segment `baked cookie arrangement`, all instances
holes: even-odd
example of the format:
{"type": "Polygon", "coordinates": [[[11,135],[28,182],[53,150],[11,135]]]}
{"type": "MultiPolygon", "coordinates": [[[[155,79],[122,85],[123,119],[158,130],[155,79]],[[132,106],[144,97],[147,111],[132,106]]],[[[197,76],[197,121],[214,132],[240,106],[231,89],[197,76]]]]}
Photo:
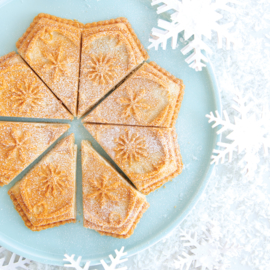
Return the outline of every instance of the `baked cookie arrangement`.
{"type": "Polygon", "coordinates": [[[26,175],[9,190],[9,194],[13,202],[16,209],[24,221],[27,227],[34,231],[38,231],[76,221],[76,199],[75,195],[76,187],[76,170],[77,148],[74,144],[74,136],[73,134],[63,139],[32,168],[26,175]]]}
{"type": "MultiPolygon", "coordinates": [[[[0,116],[13,117],[56,119],[71,120],[75,117],[83,117],[84,126],[118,166],[118,171],[93,148],[90,142],[85,140],[81,141],[84,227],[95,230],[100,234],[120,238],[127,238],[132,235],[136,226],[149,206],[145,195],[149,194],[182,172],[183,165],[174,125],[179,112],[184,92],[184,83],[153,62],[147,63],[148,56],[127,19],[121,18],[86,24],[45,14],[39,14],[17,43],[18,53],[12,52],[0,58],[0,116]]],[[[59,140],[8,192],[15,208],[22,218],[26,226],[33,231],[39,231],[68,223],[76,223],[76,170],[77,150],[74,135],[72,134],[59,140]]],[[[0,126],[0,186],[7,185],[69,129],[69,124],[1,121],[0,126]]]]}

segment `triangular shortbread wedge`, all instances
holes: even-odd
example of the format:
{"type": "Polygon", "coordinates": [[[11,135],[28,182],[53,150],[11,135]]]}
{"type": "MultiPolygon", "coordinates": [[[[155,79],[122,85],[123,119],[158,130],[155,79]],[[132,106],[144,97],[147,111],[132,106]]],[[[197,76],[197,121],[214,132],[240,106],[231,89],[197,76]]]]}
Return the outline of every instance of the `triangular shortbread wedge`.
{"type": "Polygon", "coordinates": [[[55,96],[39,78],[35,74],[22,59],[19,55],[14,52],[12,52],[0,58],[0,116],[21,117],[39,118],[58,119],[73,119],[73,117],[55,96]]]}
{"type": "Polygon", "coordinates": [[[144,195],[135,190],[111,165],[94,150],[89,141],[82,141],[82,160],[83,182],[83,196],[84,226],[97,231],[101,234],[121,238],[127,238],[132,235],[136,226],[144,212],[146,211],[149,206],[144,195]]]}
{"type": "Polygon", "coordinates": [[[98,22],[86,24],[82,34],[82,44],[81,67],[80,75],[79,98],[78,116],[80,117],[88,111],[102,98],[143,61],[148,59],[148,55],[136,35],[126,18],[119,18],[106,21],[98,22]]]}
{"type": "Polygon", "coordinates": [[[83,124],[86,128],[120,168],[139,190],[144,194],[148,194],[161,186],[165,183],[181,173],[183,166],[182,159],[180,153],[179,146],[177,142],[177,136],[174,128],[161,128],[130,126],[107,125],[95,124],[83,124]]]}
{"type": "Polygon", "coordinates": [[[30,170],[22,180],[18,182],[9,190],[9,194],[13,202],[16,209],[21,216],[28,228],[34,231],[38,231],[58,226],[67,223],[76,222],[76,170],[77,148],[74,144],[74,135],[72,134],[63,139],[30,170]]]}
{"type": "Polygon", "coordinates": [[[30,26],[24,34],[18,41],[16,45],[20,54],[32,68],[42,79],[55,94],[66,106],[73,115],[76,116],[77,106],[77,99],[79,75],[81,40],[81,30],[84,24],[74,21],[60,18],[46,14],[40,14],[34,18],[34,19],[30,26]]]}
{"type": "Polygon", "coordinates": [[[65,132],[69,129],[70,125],[66,124],[29,123],[17,122],[0,122],[0,186],[7,185],[20,173],[36,159],[51,145],[65,132]]]}
{"type": "Polygon", "coordinates": [[[85,117],[84,122],[102,123],[128,125],[142,126],[173,127],[177,118],[180,108],[184,93],[184,86],[182,80],[178,79],[165,70],[160,67],[154,62],[145,63],[136,71],[108,97],[97,106],[89,115],[85,117]]]}

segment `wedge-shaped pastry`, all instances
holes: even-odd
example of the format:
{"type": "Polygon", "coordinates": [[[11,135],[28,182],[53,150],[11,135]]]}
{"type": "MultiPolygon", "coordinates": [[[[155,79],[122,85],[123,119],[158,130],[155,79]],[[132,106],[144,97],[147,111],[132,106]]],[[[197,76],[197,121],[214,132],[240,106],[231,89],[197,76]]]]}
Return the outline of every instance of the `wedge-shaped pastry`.
{"type": "Polygon", "coordinates": [[[84,120],[84,122],[105,123],[130,125],[166,127],[173,127],[178,115],[183,97],[184,91],[184,86],[182,80],[178,79],[160,67],[154,62],[145,63],[136,71],[118,88],[108,97],[97,106],[84,120]]]}
{"type": "Polygon", "coordinates": [[[149,206],[144,195],[135,190],[111,165],[94,150],[88,141],[82,141],[82,160],[83,182],[83,198],[84,226],[87,228],[93,229],[97,231],[101,234],[121,238],[127,238],[131,236],[136,226],[143,214],[149,206]]]}
{"type": "Polygon", "coordinates": [[[142,127],[92,124],[83,124],[86,128],[103,148],[134,184],[143,194],[148,194],[158,188],[171,179],[181,173],[183,165],[178,143],[177,142],[177,136],[174,128],[164,128],[142,127]]]}
{"type": "Polygon", "coordinates": [[[14,52],[12,52],[0,58],[0,116],[24,117],[37,118],[62,119],[73,119],[73,117],[47,87],[35,74],[22,59],[21,57],[14,52]]]}
{"type": "Polygon", "coordinates": [[[65,132],[70,128],[69,124],[49,124],[33,123],[11,122],[0,122],[0,186],[7,185],[21,172],[37,158],[65,132]]]}
{"type": "Polygon", "coordinates": [[[76,222],[76,199],[75,195],[76,189],[76,165],[77,149],[75,144],[74,146],[74,137],[73,134],[63,139],[37,164],[26,175],[22,180],[18,182],[9,190],[9,194],[13,202],[16,209],[24,221],[26,226],[33,231],[38,231],[58,226],[67,223],[76,222]]]}
{"type": "Polygon", "coordinates": [[[20,54],[56,95],[63,102],[73,115],[76,115],[79,72],[80,53],[81,31],[83,24],[78,22],[60,18],[46,14],[40,14],[35,17],[32,23],[25,33],[18,41],[16,45],[20,54]]]}
{"type": "Polygon", "coordinates": [[[136,67],[149,57],[126,18],[119,18],[106,21],[98,22],[96,23],[86,24],[82,34],[82,44],[81,67],[80,78],[79,101],[78,116],[82,116],[92,107],[136,67]]]}

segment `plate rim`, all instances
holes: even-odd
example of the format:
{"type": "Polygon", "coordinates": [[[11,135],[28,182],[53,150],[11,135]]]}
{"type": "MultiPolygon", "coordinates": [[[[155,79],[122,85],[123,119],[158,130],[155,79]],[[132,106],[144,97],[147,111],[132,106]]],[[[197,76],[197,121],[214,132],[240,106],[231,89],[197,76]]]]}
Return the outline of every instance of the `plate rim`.
{"type": "MultiPolygon", "coordinates": [[[[199,201],[201,196],[202,196],[208,185],[215,165],[209,163],[207,171],[204,177],[204,180],[188,205],[179,217],[173,222],[163,230],[162,230],[152,238],[152,242],[148,246],[143,248],[138,251],[138,245],[134,248],[129,251],[125,258],[127,258],[137,254],[149,248],[168,236],[175,228],[181,224],[188,215],[193,209],[199,201]],[[153,238],[157,238],[161,235],[163,235],[154,242],[153,238]]],[[[222,109],[221,100],[218,83],[217,82],[216,76],[211,63],[208,56],[207,57],[209,62],[206,65],[206,71],[210,78],[215,95],[214,94],[214,99],[218,113],[221,114],[222,109]]],[[[215,138],[213,141],[213,146],[216,146],[218,142],[220,142],[221,138],[221,134],[215,133],[215,138]]]]}
{"type": "MultiPolygon", "coordinates": [[[[196,193],[192,197],[191,201],[185,208],[181,215],[176,219],[169,225],[164,229],[150,239],[146,244],[144,243],[133,248],[128,249],[127,254],[124,258],[130,257],[141,252],[157,243],[170,234],[175,228],[181,224],[181,223],[198,203],[201,196],[204,192],[209,182],[212,173],[214,168],[214,164],[210,165],[210,163],[204,177],[204,179],[196,193]]],[[[10,251],[30,260],[46,264],[61,266],[65,265],[64,264],[64,253],[62,259],[60,260],[55,257],[53,259],[53,252],[51,257],[46,256],[34,253],[34,248],[28,248],[27,252],[22,249],[23,245],[20,242],[20,248],[16,247],[16,242],[13,241],[9,242],[2,239],[4,238],[0,238],[0,245],[10,251]]],[[[221,101],[219,89],[216,77],[210,60],[206,65],[205,69],[210,79],[214,93],[214,101],[218,112],[221,113],[221,101]]],[[[101,259],[104,259],[104,257],[99,257],[91,261],[91,265],[99,265],[101,259]]],[[[213,147],[220,141],[221,135],[215,134],[215,138],[213,141],[213,147]]],[[[83,263],[88,260],[83,258],[82,261],[83,263]]],[[[6,240],[10,237],[6,236],[6,240]]]]}

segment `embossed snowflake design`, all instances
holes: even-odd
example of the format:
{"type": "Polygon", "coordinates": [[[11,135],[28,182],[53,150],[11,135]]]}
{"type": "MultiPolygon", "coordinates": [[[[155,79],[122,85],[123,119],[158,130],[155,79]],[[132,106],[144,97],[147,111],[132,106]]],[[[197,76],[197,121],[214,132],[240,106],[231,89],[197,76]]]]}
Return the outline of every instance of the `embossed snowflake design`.
{"type": "Polygon", "coordinates": [[[40,39],[45,43],[48,44],[53,40],[53,36],[52,31],[51,31],[46,28],[43,30],[41,37],[40,35],[40,39]]]}
{"type": "Polygon", "coordinates": [[[18,82],[16,88],[12,89],[11,92],[12,96],[9,98],[14,102],[13,107],[17,108],[21,111],[25,110],[28,111],[34,107],[42,104],[43,96],[44,95],[40,92],[41,86],[36,86],[36,82],[33,83],[29,82],[27,79],[22,82],[18,82]]]}
{"type": "Polygon", "coordinates": [[[74,59],[70,57],[65,56],[62,46],[60,46],[57,51],[58,52],[47,52],[46,49],[43,53],[43,56],[50,62],[45,64],[44,64],[43,68],[46,70],[52,70],[53,72],[53,80],[54,82],[59,79],[60,74],[63,75],[69,75],[70,73],[68,67],[68,63],[70,63],[74,62],[74,59]]]}
{"type": "Polygon", "coordinates": [[[42,166],[40,172],[42,188],[43,189],[40,190],[45,191],[45,196],[47,197],[51,195],[54,197],[57,195],[57,190],[62,194],[64,194],[66,188],[70,186],[67,180],[68,178],[64,171],[63,173],[59,168],[59,164],[58,166],[54,166],[51,164],[46,165],[48,166],[42,166]]]}
{"type": "Polygon", "coordinates": [[[238,94],[234,100],[237,104],[232,107],[240,116],[234,116],[234,123],[231,122],[227,112],[223,110],[224,120],[216,110],[215,116],[213,112],[205,116],[209,119],[209,123],[213,122],[212,128],[219,126],[223,127],[217,131],[217,134],[223,134],[226,132],[231,132],[225,136],[226,142],[218,142],[219,149],[214,149],[211,164],[225,163],[224,162],[227,155],[229,158],[229,162],[232,162],[233,152],[237,150],[240,160],[239,164],[243,174],[243,172],[250,173],[254,173],[259,162],[258,153],[263,147],[266,157],[268,154],[268,148],[270,148],[270,129],[269,122],[270,124],[269,113],[267,113],[265,108],[262,109],[258,104],[256,104],[251,96],[247,96],[243,98],[238,94]]]}
{"type": "Polygon", "coordinates": [[[150,108],[151,107],[144,102],[147,102],[143,98],[145,95],[145,89],[141,90],[137,95],[130,87],[126,87],[127,91],[126,92],[128,96],[127,98],[123,98],[123,97],[118,99],[117,102],[118,103],[123,106],[125,107],[123,111],[121,116],[125,118],[130,118],[128,117],[134,116],[137,121],[140,121],[141,119],[141,110],[144,109],[146,109],[145,110],[150,108]]]}
{"type": "Polygon", "coordinates": [[[106,205],[109,200],[116,201],[120,200],[112,193],[117,192],[117,188],[119,185],[119,183],[117,182],[111,185],[109,185],[107,184],[108,180],[108,178],[106,175],[102,175],[99,181],[91,181],[91,187],[93,191],[92,193],[87,195],[87,198],[96,198],[96,199],[100,205],[101,209],[102,208],[106,205]]]}
{"type": "Polygon", "coordinates": [[[185,247],[185,251],[179,256],[178,255],[178,260],[175,260],[175,269],[186,270],[196,269],[201,270],[217,270],[228,269],[230,262],[231,257],[237,256],[239,250],[240,250],[239,246],[235,245],[234,243],[229,245],[227,242],[221,243],[220,235],[218,232],[218,228],[214,227],[210,228],[209,225],[206,230],[203,230],[203,233],[198,240],[197,232],[192,232],[182,231],[180,237],[184,247],[185,247]],[[217,230],[217,233],[214,231],[217,230]]]}
{"type": "Polygon", "coordinates": [[[91,67],[84,70],[88,73],[88,78],[96,85],[103,85],[110,84],[114,80],[114,76],[117,74],[117,70],[120,66],[115,65],[116,59],[107,54],[107,55],[100,54],[97,56],[91,54],[91,58],[88,64],[91,67]]]}
{"type": "Polygon", "coordinates": [[[114,46],[117,47],[117,46],[121,46],[123,44],[123,40],[121,36],[118,34],[114,37],[113,36],[109,36],[109,38],[112,42],[113,39],[115,42],[114,46]]]}
{"type": "Polygon", "coordinates": [[[120,136],[116,141],[117,147],[113,149],[116,153],[116,158],[120,160],[122,161],[120,162],[127,162],[128,160],[129,165],[131,165],[133,161],[140,161],[141,156],[142,157],[147,157],[147,153],[145,139],[144,137],[140,136],[136,133],[131,134],[128,130],[124,135],[120,136]]]}
{"type": "Polygon", "coordinates": [[[153,48],[158,49],[160,44],[165,51],[169,39],[172,39],[171,47],[176,50],[178,43],[178,37],[180,33],[184,31],[184,40],[189,43],[180,51],[185,55],[192,53],[185,60],[189,65],[189,66],[197,71],[200,71],[206,66],[204,62],[208,62],[207,57],[203,54],[203,50],[209,53],[213,52],[206,44],[203,39],[204,36],[211,41],[212,35],[212,30],[216,32],[218,37],[218,48],[222,47],[223,37],[226,41],[226,49],[229,49],[232,42],[232,35],[229,31],[231,24],[222,24],[217,23],[224,17],[216,10],[221,10],[231,12],[235,11],[228,4],[237,2],[234,0],[166,0],[152,0],[152,6],[162,4],[157,9],[157,14],[167,13],[168,11],[172,11],[171,17],[171,22],[161,19],[158,20],[158,26],[164,30],[156,28],[152,29],[152,36],[149,40],[151,43],[148,48],[153,48]]]}
{"type": "Polygon", "coordinates": [[[35,205],[34,204],[33,210],[33,214],[38,217],[40,215],[44,214],[46,215],[48,210],[48,206],[46,202],[42,201],[43,202],[40,202],[35,205]]]}
{"type": "Polygon", "coordinates": [[[16,156],[22,162],[26,161],[25,160],[25,154],[29,149],[29,142],[31,134],[28,132],[22,133],[19,135],[17,131],[18,130],[12,129],[10,133],[10,138],[2,141],[0,143],[1,144],[6,148],[6,156],[8,159],[12,158],[16,159],[16,156]]]}

